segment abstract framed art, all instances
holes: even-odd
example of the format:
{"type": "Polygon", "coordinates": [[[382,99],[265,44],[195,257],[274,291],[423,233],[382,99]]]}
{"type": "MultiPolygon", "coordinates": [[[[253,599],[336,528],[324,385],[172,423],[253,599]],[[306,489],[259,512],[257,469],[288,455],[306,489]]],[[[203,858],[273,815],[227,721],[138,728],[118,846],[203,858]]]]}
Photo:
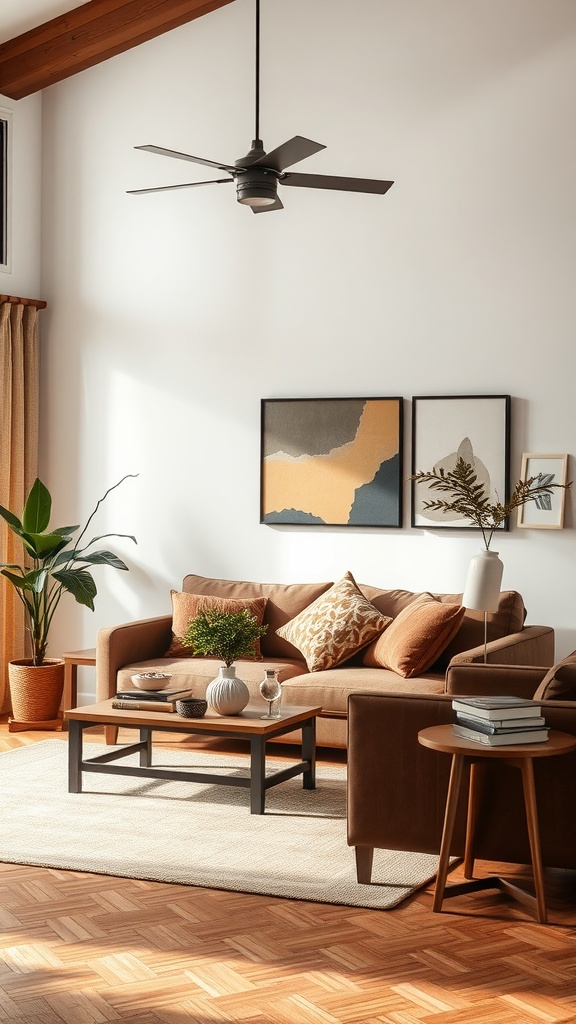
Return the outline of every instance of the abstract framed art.
{"type": "Polygon", "coordinates": [[[274,525],[384,527],[400,527],[402,523],[402,456],[403,400],[399,397],[265,399],[261,403],[261,523],[274,525]]]}
{"type": "Polygon", "coordinates": [[[550,484],[555,485],[549,494],[540,495],[518,509],[518,526],[522,528],[539,529],[563,529],[567,476],[568,454],[547,454],[523,453],[520,480],[526,481],[534,476],[536,483],[546,485],[550,484]]]}
{"type": "MultiPolygon", "coordinates": [[[[492,396],[419,396],[413,398],[412,415],[412,474],[422,471],[449,471],[454,468],[459,457],[471,465],[489,500],[505,502],[509,496],[510,395],[496,395],[492,396]]],[[[412,503],[411,526],[429,529],[478,529],[469,519],[441,510],[424,509],[425,503],[443,496],[428,484],[412,482],[412,503]]],[[[498,529],[508,529],[507,521],[498,529]]]]}

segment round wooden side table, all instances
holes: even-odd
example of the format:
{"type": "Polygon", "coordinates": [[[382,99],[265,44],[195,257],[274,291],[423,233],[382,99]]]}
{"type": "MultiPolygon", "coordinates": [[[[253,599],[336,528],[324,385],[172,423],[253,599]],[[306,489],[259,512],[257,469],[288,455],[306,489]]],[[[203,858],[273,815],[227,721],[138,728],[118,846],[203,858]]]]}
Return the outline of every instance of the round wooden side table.
{"type": "Polygon", "coordinates": [[[419,732],[418,739],[421,744],[434,750],[451,754],[452,761],[433,906],[433,912],[440,912],[445,898],[483,889],[497,888],[523,903],[536,913],[537,921],[546,924],[547,918],[536,799],[534,783],[533,763],[535,759],[566,754],[576,750],[576,737],[551,730],[547,741],[528,744],[487,746],[455,736],[452,725],[442,725],[427,728],[419,732]],[[497,877],[473,879],[474,853],[474,840],[479,801],[478,770],[484,762],[491,759],[499,759],[520,770],[522,774],[524,800],[534,880],[535,897],[509,882],[497,877]],[[466,765],[470,765],[470,773],[464,863],[464,876],[470,881],[446,887],[450,857],[450,850],[463,772],[466,765]]]}

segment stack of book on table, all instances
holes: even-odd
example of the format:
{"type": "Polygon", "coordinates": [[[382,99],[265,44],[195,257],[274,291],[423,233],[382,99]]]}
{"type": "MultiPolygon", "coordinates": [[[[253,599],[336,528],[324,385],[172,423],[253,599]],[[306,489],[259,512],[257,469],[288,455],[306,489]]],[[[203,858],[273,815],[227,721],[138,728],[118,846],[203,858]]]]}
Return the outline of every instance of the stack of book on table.
{"type": "Polygon", "coordinates": [[[175,712],[175,701],[191,696],[190,688],[179,690],[143,691],[119,691],[112,701],[112,709],[153,711],[164,712],[175,712]]]}
{"type": "Polygon", "coordinates": [[[460,737],[487,745],[508,745],[544,742],[549,738],[545,720],[541,715],[541,705],[534,701],[517,697],[498,696],[456,697],[451,704],[456,714],[456,722],[453,727],[455,734],[460,737]]]}

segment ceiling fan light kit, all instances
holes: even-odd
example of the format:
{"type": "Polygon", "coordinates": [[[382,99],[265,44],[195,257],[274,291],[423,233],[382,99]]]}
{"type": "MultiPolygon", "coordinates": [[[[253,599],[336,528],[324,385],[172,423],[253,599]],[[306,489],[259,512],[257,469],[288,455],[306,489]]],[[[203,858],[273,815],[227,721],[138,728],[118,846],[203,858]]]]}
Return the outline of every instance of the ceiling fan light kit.
{"type": "Polygon", "coordinates": [[[266,170],[257,172],[245,172],[236,176],[236,183],[237,201],[241,204],[253,207],[265,207],[275,204],[277,199],[277,179],[266,170]]]}
{"type": "Polygon", "coordinates": [[[265,152],[259,133],[260,61],[260,0],[255,0],[256,7],[255,86],[255,138],[248,154],[231,164],[207,159],[153,145],[136,146],[137,149],[218,169],[231,176],[226,178],[133,190],[129,190],[129,195],[196,187],[210,184],[235,183],[237,202],[250,207],[254,213],[268,212],[284,208],[278,194],[278,184],[296,187],[381,194],[386,193],[394,182],[385,180],[286,172],[288,168],[326,147],[301,136],[295,136],[269,153],[265,152]]]}
{"type": "Polygon", "coordinates": [[[237,200],[240,204],[249,206],[256,210],[256,208],[265,208],[276,204],[278,200],[277,195],[278,172],[272,169],[256,165],[257,160],[265,155],[261,141],[257,139],[252,142],[250,153],[244,158],[236,162],[237,171],[234,176],[236,186],[237,200]],[[244,169],[247,163],[249,168],[244,169]],[[251,167],[252,162],[256,166],[251,167]]]}

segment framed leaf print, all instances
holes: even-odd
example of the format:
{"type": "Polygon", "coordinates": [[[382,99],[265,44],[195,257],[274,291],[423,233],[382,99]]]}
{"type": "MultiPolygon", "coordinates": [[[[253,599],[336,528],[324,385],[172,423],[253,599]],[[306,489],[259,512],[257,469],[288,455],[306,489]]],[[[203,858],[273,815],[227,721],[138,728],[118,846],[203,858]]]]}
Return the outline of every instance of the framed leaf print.
{"type": "MultiPolygon", "coordinates": [[[[478,482],[483,484],[488,500],[505,502],[509,496],[510,395],[491,396],[418,396],[413,398],[412,417],[412,473],[445,470],[453,470],[459,457],[472,466],[478,482]]],[[[424,504],[439,496],[428,484],[412,482],[412,526],[429,529],[478,529],[471,520],[443,510],[426,509],[424,504]]],[[[499,529],[508,529],[505,522],[499,529]]]]}

